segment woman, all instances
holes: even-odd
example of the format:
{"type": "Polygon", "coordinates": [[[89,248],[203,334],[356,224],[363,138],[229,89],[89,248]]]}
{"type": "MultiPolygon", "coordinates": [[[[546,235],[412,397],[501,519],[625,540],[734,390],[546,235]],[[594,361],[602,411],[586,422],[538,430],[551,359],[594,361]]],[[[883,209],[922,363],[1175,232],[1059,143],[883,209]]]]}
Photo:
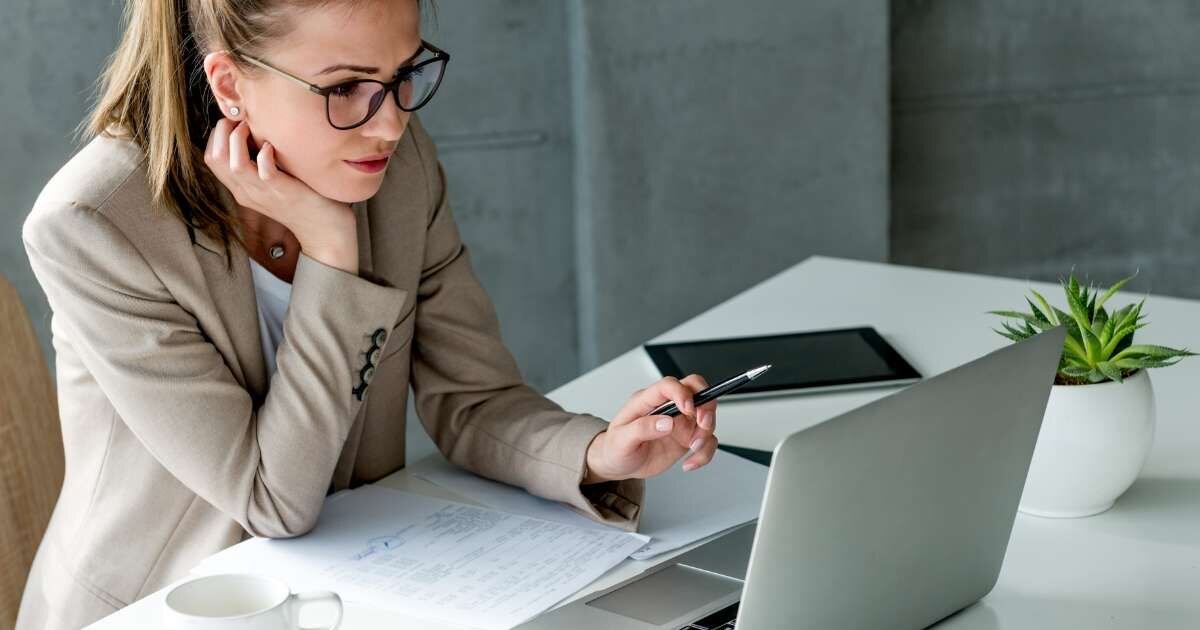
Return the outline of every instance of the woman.
{"type": "Polygon", "coordinates": [[[91,140],[46,185],[24,227],[23,237],[33,269],[52,306],[66,466],[64,486],[26,587],[17,628],[75,628],[91,622],[181,577],[199,560],[249,536],[290,537],[312,529],[326,493],[378,480],[404,466],[405,406],[410,383],[419,417],[442,452],[455,464],[572,506],[591,517],[631,529],[636,528],[644,478],[663,472],[683,456],[685,470],[706,464],[714,452],[715,403],[694,409],[690,396],[707,385],[700,376],[662,380],[634,394],[610,424],[590,415],[566,412],[522,383],[516,364],[501,342],[493,306],[474,276],[447,202],[445,179],[429,137],[412,113],[432,98],[449,55],[421,40],[419,6],[412,0],[273,2],[266,0],[144,0],[129,4],[125,34],[105,73],[100,99],[90,121],[91,140]],[[644,415],[668,399],[686,412],[677,418],[644,415]]]}

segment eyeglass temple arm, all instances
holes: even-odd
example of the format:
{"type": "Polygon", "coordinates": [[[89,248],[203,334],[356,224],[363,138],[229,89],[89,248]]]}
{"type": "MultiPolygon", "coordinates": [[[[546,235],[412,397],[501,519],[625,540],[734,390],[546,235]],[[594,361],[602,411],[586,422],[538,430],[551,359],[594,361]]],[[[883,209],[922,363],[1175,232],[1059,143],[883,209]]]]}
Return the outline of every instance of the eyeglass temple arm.
{"type": "Polygon", "coordinates": [[[320,94],[322,93],[322,88],[283,70],[277,68],[255,58],[244,54],[239,54],[239,56],[252,64],[274,72],[299,84],[305,87],[311,91],[320,94]]]}
{"type": "Polygon", "coordinates": [[[422,39],[421,42],[423,47],[437,55],[441,55],[448,60],[450,55],[443,50],[426,41],[422,39]]]}

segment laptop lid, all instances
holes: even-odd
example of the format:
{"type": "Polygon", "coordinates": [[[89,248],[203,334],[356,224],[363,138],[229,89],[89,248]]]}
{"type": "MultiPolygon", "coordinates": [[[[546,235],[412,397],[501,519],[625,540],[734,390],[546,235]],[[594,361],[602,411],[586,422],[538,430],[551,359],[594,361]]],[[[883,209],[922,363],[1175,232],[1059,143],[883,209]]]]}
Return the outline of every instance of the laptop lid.
{"type": "Polygon", "coordinates": [[[747,574],[737,628],[924,628],[976,601],[989,592],[998,577],[1064,341],[1065,329],[1060,327],[1002,349],[824,423],[792,434],[776,447],[747,574]]]}

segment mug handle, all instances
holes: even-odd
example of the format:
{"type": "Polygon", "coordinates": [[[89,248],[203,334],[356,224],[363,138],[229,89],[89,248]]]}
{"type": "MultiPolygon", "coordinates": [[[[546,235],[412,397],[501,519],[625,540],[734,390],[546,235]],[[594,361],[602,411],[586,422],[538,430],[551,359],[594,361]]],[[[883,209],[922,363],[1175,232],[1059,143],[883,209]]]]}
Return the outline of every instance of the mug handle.
{"type": "Polygon", "coordinates": [[[336,605],[336,618],[332,625],[317,627],[300,626],[299,630],[334,630],[339,627],[343,614],[343,605],[340,596],[336,593],[329,591],[307,591],[309,592],[295,593],[291,595],[294,605],[298,607],[297,614],[297,620],[302,609],[309,605],[327,602],[336,605]]]}

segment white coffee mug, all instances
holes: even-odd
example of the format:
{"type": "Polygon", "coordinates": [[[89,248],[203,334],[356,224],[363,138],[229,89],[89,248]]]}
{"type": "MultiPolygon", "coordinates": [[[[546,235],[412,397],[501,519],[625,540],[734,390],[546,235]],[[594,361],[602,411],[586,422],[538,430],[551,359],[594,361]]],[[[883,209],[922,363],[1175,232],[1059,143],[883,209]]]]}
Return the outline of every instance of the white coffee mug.
{"type": "Polygon", "coordinates": [[[343,610],[340,596],[327,590],[292,594],[287,584],[274,578],[245,574],[219,574],[194,579],[176,586],[167,593],[164,602],[164,616],[167,628],[179,630],[335,630],[340,624],[343,610]],[[301,609],[310,604],[328,603],[336,608],[336,618],[332,625],[317,628],[301,627],[299,621],[301,609]]]}

